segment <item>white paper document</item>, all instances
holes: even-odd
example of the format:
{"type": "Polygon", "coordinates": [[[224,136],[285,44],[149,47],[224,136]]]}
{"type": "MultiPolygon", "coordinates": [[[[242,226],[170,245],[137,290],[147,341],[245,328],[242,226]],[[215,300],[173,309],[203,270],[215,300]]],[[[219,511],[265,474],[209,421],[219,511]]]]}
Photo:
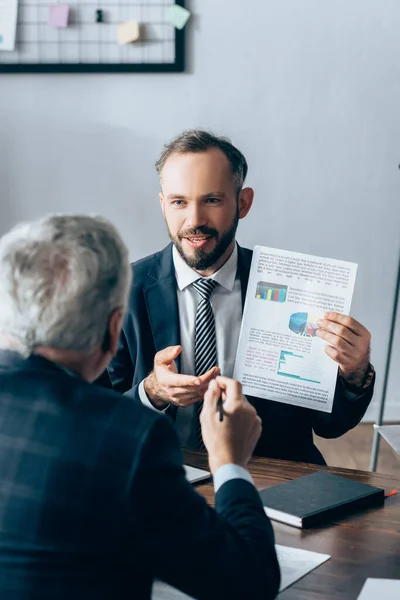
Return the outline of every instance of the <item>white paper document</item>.
{"type": "Polygon", "coordinates": [[[210,478],[211,474],[210,472],[197,468],[185,465],[184,464],[185,474],[186,474],[186,478],[190,483],[194,483],[210,478]]]}
{"type": "Polygon", "coordinates": [[[330,555],[318,553],[301,549],[284,546],[280,545],[276,545],[276,549],[279,563],[281,568],[281,581],[280,592],[288,587],[306,575],[325,562],[330,559],[330,555]]]}
{"type": "Polygon", "coordinates": [[[0,0],[0,51],[3,50],[11,51],[15,49],[15,43],[17,19],[18,4],[18,0],[0,0]]]}
{"type": "Polygon", "coordinates": [[[152,594],[151,599],[154,600],[193,600],[193,598],[163,582],[156,579],[153,584],[152,590],[152,594]]]}
{"type": "Polygon", "coordinates": [[[399,600],[400,596],[400,580],[388,579],[376,579],[368,578],[357,600],[377,600],[378,598],[384,600],[399,600]]]}
{"type": "Polygon", "coordinates": [[[395,451],[395,452],[400,453],[400,425],[380,426],[374,425],[374,427],[380,434],[390,445],[395,451]]]}
{"type": "Polygon", "coordinates": [[[331,413],[336,383],[338,366],[324,351],[327,342],[316,336],[317,320],[324,317],[324,312],[333,311],[349,315],[357,268],[357,264],[270,248],[258,246],[254,249],[233,377],[242,382],[244,394],[331,413]]]}
{"type": "MultiPolygon", "coordinates": [[[[278,545],[276,545],[276,549],[281,571],[281,581],[280,592],[281,592],[329,559],[330,555],[312,552],[305,550],[278,545]]],[[[152,600],[192,600],[191,597],[160,581],[156,580],[153,585],[152,596],[152,600]]]]}

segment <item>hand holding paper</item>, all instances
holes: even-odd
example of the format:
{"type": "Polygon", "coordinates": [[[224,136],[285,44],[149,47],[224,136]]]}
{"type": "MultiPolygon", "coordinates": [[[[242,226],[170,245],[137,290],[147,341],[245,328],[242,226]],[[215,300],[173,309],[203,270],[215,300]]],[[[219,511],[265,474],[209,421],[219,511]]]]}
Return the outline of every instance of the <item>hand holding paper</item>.
{"type": "Polygon", "coordinates": [[[367,371],[369,363],[370,347],[371,336],[368,330],[356,320],[351,317],[335,312],[325,313],[325,318],[317,321],[318,328],[316,335],[326,341],[329,345],[325,347],[326,354],[339,364],[341,374],[347,382],[353,385],[361,385],[367,371]]]}

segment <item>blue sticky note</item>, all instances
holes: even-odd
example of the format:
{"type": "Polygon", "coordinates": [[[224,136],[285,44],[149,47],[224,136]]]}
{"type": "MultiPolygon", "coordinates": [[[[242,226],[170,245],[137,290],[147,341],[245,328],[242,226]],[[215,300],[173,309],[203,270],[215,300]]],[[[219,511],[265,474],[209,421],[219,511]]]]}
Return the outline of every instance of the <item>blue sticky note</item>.
{"type": "Polygon", "coordinates": [[[166,20],[175,27],[180,30],[184,28],[191,14],[190,11],[180,6],[175,4],[170,6],[166,10],[166,20]]]}

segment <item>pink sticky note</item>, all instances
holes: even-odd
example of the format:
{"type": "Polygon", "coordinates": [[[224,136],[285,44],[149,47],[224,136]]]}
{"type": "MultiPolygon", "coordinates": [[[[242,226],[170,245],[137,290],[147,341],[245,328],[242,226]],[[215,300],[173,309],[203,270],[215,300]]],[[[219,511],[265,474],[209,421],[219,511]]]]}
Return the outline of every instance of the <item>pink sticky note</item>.
{"type": "Polygon", "coordinates": [[[55,5],[50,5],[49,12],[48,25],[52,27],[59,28],[66,28],[68,24],[69,5],[65,4],[59,4],[55,5]]]}

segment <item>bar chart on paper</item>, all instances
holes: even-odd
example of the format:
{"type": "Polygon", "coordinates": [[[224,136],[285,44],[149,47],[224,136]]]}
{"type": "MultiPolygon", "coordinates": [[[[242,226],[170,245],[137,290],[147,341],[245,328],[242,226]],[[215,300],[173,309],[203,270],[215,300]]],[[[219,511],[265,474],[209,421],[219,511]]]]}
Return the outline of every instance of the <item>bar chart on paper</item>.
{"type": "Polygon", "coordinates": [[[257,285],[255,298],[258,299],[282,303],[286,301],[287,286],[279,284],[272,283],[260,281],[257,285]]]}
{"type": "Polygon", "coordinates": [[[277,375],[288,377],[312,383],[321,384],[322,371],[317,367],[315,367],[315,363],[313,359],[296,353],[282,350],[280,353],[277,375]]]}

